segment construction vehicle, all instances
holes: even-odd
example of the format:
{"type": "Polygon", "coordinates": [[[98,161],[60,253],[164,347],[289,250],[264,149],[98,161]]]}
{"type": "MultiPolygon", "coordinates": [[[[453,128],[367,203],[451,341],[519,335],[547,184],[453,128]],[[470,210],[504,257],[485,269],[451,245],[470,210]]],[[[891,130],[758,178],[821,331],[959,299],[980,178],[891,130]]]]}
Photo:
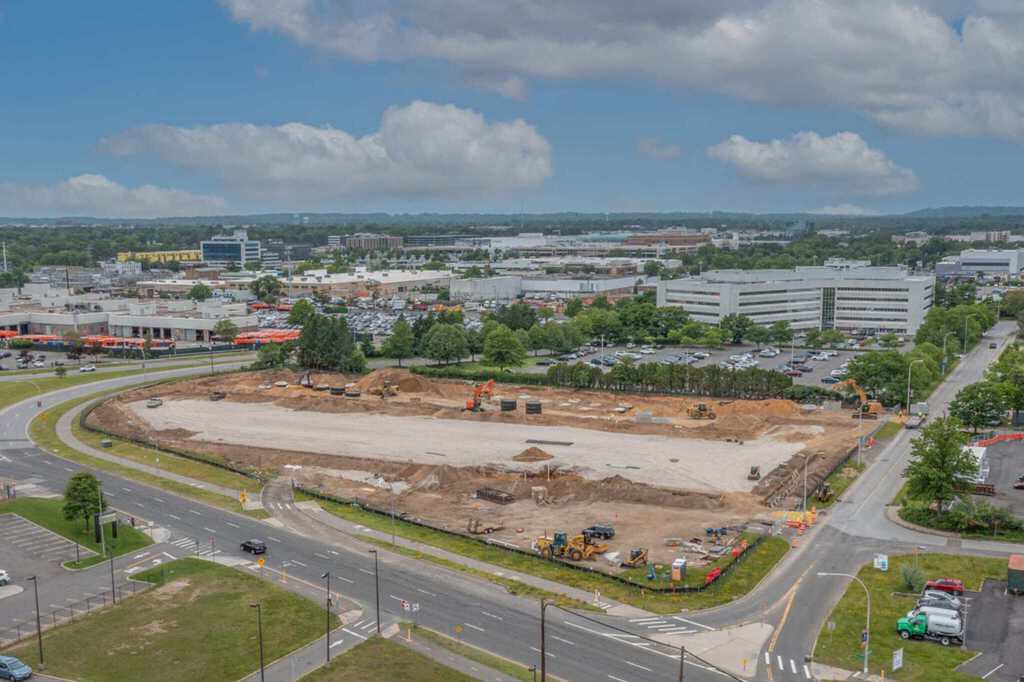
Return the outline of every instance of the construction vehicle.
{"type": "Polygon", "coordinates": [[[474,535],[489,534],[493,532],[499,531],[504,529],[504,526],[499,523],[488,522],[484,522],[480,519],[476,517],[473,517],[468,520],[467,527],[467,532],[474,535]]]}
{"type": "Polygon", "coordinates": [[[704,419],[713,420],[717,418],[716,414],[710,406],[706,403],[697,403],[687,408],[687,416],[691,419],[700,420],[704,419]]]}
{"type": "Polygon", "coordinates": [[[634,548],[630,550],[628,558],[624,559],[621,563],[621,567],[626,568],[633,568],[646,566],[648,562],[648,550],[645,548],[634,548]]]}
{"type": "Polygon", "coordinates": [[[307,369],[299,379],[299,385],[305,388],[313,388],[315,384],[312,377],[311,371],[307,369]]]}
{"type": "Polygon", "coordinates": [[[750,467],[748,475],[747,480],[755,481],[760,480],[761,476],[760,467],[756,465],[750,467]]]}
{"type": "Polygon", "coordinates": [[[588,542],[588,537],[582,534],[569,538],[565,532],[556,532],[552,538],[545,536],[538,537],[534,544],[538,552],[545,558],[566,558],[573,561],[594,560],[596,555],[605,553],[608,549],[608,545],[602,543],[588,542]]]}
{"type": "Polygon", "coordinates": [[[828,502],[832,498],[834,493],[830,484],[826,482],[822,482],[815,490],[814,495],[815,500],[822,502],[828,502]]]}
{"type": "Polygon", "coordinates": [[[495,381],[492,379],[485,383],[477,385],[474,389],[471,397],[466,401],[465,410],[476,412],[481,410],[482,406],[482,399],[486,397],[490,401],[493,397],[495,381]]]}
{"type": "Polygon", "coordinates": [[[383,399],[389,397],[395,397],[398,393],[398,388],[392,384],[391,380],[384,380],[383,384],[379,387],[374,386],[369,389],[367,393],[381,397],[383,399]]]}
{"type": "Polygon", "coordinates": [[[868,398],[865,392],[854,379],[850,378],[831,385],[831,388],[838,391],[844,388],[850,388],[856,395],[859,401],[860,407],[859,406],[860,414],[855,413],[854,417],[861,417],[871,419],[877,419],[879,415],[884,414],[884,406],[879,402],[868,398]]]}
{"type": "Polygon", "coordinates": [[[927,639],[940,642],[943,646],[948,646],[952,643],[960,644],[963,640],[963,625],[960,619],[922,613],[911,612],[908,616],[899,619],[896,626],[898,635],[903,639],[927,639]]]}

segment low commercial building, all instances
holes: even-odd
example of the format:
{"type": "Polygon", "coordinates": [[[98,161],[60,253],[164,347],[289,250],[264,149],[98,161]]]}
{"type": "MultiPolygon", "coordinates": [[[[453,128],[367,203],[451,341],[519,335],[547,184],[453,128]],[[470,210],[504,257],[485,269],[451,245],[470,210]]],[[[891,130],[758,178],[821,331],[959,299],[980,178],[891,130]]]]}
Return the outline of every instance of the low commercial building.
{"type": "Polygon", "coordinates": [[[683,307],[694,320],[716,325],[728,314],[743,314],[764,327],[785,320],[795,329],[835,329],[849,333],[895,333],[909,335],[916,333],[933,303],[935,277],[928,275],[916,275],[901,267],[871,267],[864,262],[831,260],[824,266],[800,267],[790,270],[731,270],[709,271],[697,277],[659,282],[657,293],[658,305],[683,307]]]}
{"type": "Polygon", "coordinates": [[[390,250],[394,250],[402,248],[403,240],[401,236],[395,236],[379,234],[360,233],[346,237],[344,240],[345,247],[349,250],[369,251],[390,250]]]}
{"type": "Polygon", "coordinates": [[[117,253],[117,258],[118,262],[136,261],[152,263],[185,262],[196,262],[202,260],[202,252],[198,249],[187,249],[183,250],[157,251],[140,252],[130,251],[117,253]]]}
{"type": "Polygon", "coordinates": [[[1003,277],[1018,277],[1024,269],[1024,250],[1005,249],[1001,250],[981,250],[973,249],[963,251],[957,256],[945,258],[936,265],[936,275],[940,277],[974,277],[978,276],[1003,277]]]}
{"type": "Polygon", "coordinates": [[[575,278],[543,277],[528,277],[512,275],[486,278],[452,280],[450,298],[454,301],[466,302],[471,301],[486,301],[507,302],[522,297],[555,300],[566,300],[574,298],[589,298],[603,295],[611,299],[633,295],[639,282],[645,281],[643,276],[575,278]]]}
{"type": "Polygon", "coordinates": [[[634,247],[660,247],[661,251],[666,252],[692,251],[712,242],[710,235],[692,232],[670,231],[630,235],[623,241],[623,246],[627,251],[634,247]]]}

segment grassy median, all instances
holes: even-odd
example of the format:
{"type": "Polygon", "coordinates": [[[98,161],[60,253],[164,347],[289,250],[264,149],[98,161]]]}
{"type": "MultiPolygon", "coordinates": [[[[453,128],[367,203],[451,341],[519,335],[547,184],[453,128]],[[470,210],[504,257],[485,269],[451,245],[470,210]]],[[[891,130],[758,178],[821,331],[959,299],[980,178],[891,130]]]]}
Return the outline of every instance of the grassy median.
{"type": "MultiPolygon", "coordinates": [[[[250,604],[261,603],[265,659],[270,662],[321,636],[326,612],[317,604],[239,570],[196,559],[182,559],[134,576],[138,580],[155,583],[154,589],[44,634],[43,641],[47,673],[83,682],[123,682],[129,680],[156,682],[187,680],[236,680],[258,668],[257,614],[250,604]]],[[[29,641],[8,651],[35,668],[38,663],[35,641],[29,641]]]]}
{"type": "MultiPolygon", "coordinates": [[[[699,592],[668,594],[651,593],[643,587],[632,587],[598,573],[581,571],[560,563],[491,546],[474,539],[445,533],[396,519],[392,527],[392,519],[352,506],[321,500],[316,500],[326,511],[342,518],[382,532],[393,532],[403,538],[429,545],[503,568],[525,573],[593,593],[596,589],[604,597],[659,613],[676,613],[683,609],[702,609],[726,603],[746,594],[769,572],[788,550],[788,541],[777,537],[769,538],[748,554],[737,569],[707,590],[699,592]]],[[[691,580],[704,573],[702,569],[690,573],[691,580]]],[[[646,580],[640,576],[638,583],[646,580]]]]}
{"type": "Polygon", "coordinates": [[[302,682],[364,682],[368,680],[400,680],[404,682],[471,682],[476,679],[439,663],[399,643],[378,638],[373,638],[332,659],[330,664],[301,678],[302,682]]]}
{"type": "MultiPolygon", "coordinates": [[[[67,561],[68,567],[81,568],[103,561],[104,557],[99,555],[102,548],[101,543],[96,542],[92,525],[87,531],[83,520],[77,519],[69,521],[63,516],[63,499],[22,497],[0,502],[0,513],[14,513],[65,538],[97,553],[97,556],[89,557],[78,563],[74,562],[75,554],[74,548],[69,546],[67,561]]],[[[117,556],[129,553],[151,544],[151,539],[142,532],[124,524],[118,524],[118,538],[112,538],[110,524],[106,524],[104,532],[107,550],[117,556]]]]}
{"type": "MultiPolygon", "coordinates": [[[[976,654],[956,647],[944,647],[933,642],[900,639],[896,631],[896,621],[914,607],[917,597],[905,595],[908,588],[901,575],[901,566],[916,564],[925,576],[943,576],[963,579],[967,590],[978,590],[985,579],[1007,580],[1007,563],[1005,558],[994,558],[937,554],[920,554],[916,558],[912,555],[890,556],[888,571],[882,572],[868,565],[860,569],[858,576],[867,586],[872,596],[870,672],[878,676],[883,668],[887,677],[891,675],[892,651],[904,648],[904,666],[897,676],[903,682],[942,680],[948,682],[978,680],[973,676],[955,672],[955,668],[976,654]]],[[[863,588],[851,581],[844,595],[827,620],[835,623],[835,631],[829,632],[823,624],[814,653],[814,659],[818,662],[853,671],[862,669],[863,661],[860,640],[866,617],[866,603],[863,588]]],[[[834,577],[815,577],[814,580],[846,580],[834,577]]]]}

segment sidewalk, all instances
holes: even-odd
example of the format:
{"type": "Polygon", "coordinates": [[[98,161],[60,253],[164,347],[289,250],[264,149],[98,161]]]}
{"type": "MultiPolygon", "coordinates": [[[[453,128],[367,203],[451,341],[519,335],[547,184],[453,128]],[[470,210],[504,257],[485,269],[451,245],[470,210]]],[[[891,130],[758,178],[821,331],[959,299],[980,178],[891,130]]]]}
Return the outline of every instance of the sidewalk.
{"type": "Polygon", "coordinates": [[[431,641],[416,636],[415,631],[411,641],[406,640],[404,630],[395,636],[392,640],[428,657],[437,662],[483,682],[519,682],[516,679],[457,654],[431,641]]]}
{"type": "Polygon", "coordinates": [[[60,418],[56,427],[57,434],[61,441],[74,449],[93,457],[115,464],[140,471],[145,473],[232,498],[236,498],[238,494],[237,490],[232,489],[191,478],[148,465],[114,455],[108,452],[96,449],[81,442],[72,434],[72,424],[74,419],[94,401],[90,401],[71,409],[60,418]]]}
{"type": "MultiPolygon", "coordinates": [[[[560,594],[597,606],[612,615],[643,617],[651,614],[647,611],[611,600],[602,595],[596,602],[594,593],[510,569],[504,568],[426,544],[395,536],[395,545],[433,556],[502,578],[513,580],[554,593],[560,594]]],[[[264,508],[280,521],[301,521],[299,517],[328,528],[352,536],[364,535],[390,543],[392,538],[391,534],[347,521],[324,510],[315,501],[294,503],[289,481],[277,479],[267,484],[263,494],[264,508]]]]}

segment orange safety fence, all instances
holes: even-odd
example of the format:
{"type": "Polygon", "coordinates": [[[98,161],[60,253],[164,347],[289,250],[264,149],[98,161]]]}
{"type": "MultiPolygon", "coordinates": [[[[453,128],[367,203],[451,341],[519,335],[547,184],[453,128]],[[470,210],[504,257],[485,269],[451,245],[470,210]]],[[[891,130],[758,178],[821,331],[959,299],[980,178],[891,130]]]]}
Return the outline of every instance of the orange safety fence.
{"type": "Polygon", "coordinates": [[[1024,440],[1024,433],[1014,433],[1010,434],[1001,434],[988,439],[977,441],[974,445],[985,447],[999,443],[1011,441],[1024,440]]]}

